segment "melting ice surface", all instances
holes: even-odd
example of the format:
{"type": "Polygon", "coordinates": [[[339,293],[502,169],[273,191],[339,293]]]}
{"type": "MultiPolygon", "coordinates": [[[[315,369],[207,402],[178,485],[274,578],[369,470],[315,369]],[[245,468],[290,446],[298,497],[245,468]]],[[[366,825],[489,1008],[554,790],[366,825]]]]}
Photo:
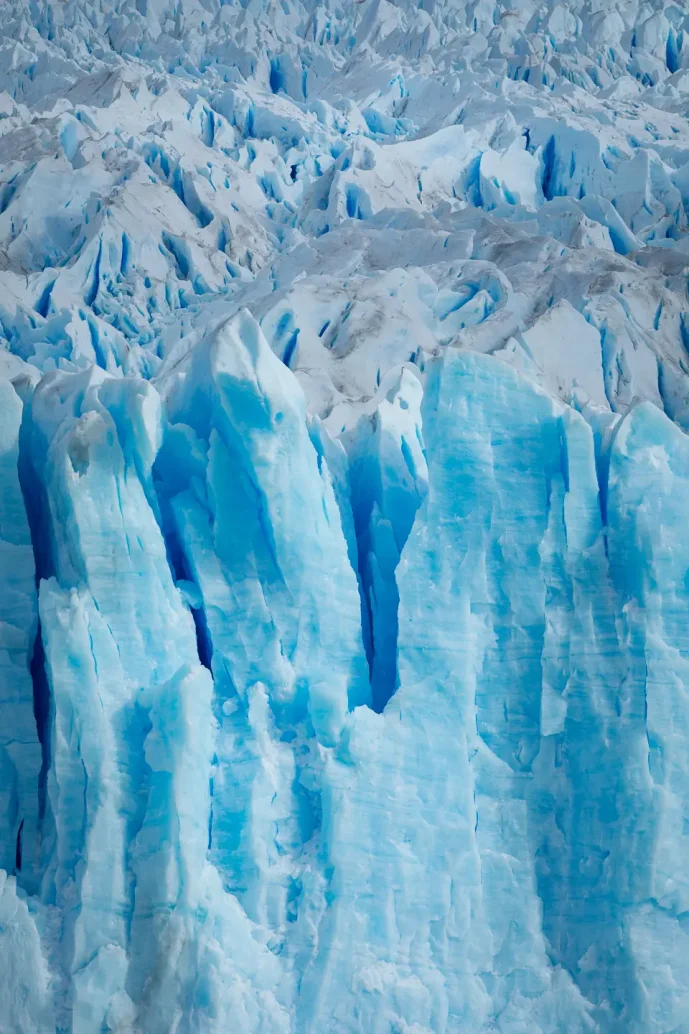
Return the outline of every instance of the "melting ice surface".
{"type": "Polygon", "coordinates": [[[249,0],[5,0],[0,14],[0,1034],[689,1034],[689,233],[689,14],[685,3],[605,2],[249,0]]]}

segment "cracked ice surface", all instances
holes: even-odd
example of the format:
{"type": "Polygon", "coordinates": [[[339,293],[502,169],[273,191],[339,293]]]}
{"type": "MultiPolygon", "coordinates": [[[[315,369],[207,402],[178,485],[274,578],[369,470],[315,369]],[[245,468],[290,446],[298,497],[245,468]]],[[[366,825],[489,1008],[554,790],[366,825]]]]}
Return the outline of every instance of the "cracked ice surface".
{"type": "Polygon", "coordinates": [[[689,10],[686,3],[477,0],[322,2],[311,0],[5,0],[0,22],[0,1034],[689,1034],[689,327],[689,10]]]}

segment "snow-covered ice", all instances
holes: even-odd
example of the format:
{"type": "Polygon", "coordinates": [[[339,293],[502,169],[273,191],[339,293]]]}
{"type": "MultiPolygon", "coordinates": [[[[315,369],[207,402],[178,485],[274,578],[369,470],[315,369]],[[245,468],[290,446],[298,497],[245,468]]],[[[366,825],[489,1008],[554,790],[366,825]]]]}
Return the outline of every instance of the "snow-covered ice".
{"type": "Polygon", "coordinates": [[[643,0],[8,0],[0,5],[0,1034],[689,1034],[689,5],[643,0]]]}

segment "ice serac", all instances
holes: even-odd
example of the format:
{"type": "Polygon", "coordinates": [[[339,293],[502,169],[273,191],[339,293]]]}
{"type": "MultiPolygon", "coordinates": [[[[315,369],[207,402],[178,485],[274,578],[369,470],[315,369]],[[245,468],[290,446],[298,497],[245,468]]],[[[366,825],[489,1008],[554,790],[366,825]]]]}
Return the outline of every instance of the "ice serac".
{"type": "Polygon", "coordinates": [[[219,725],[214,773],[210,856],[251,917],[275,931],[275,946],[287,935],[303,891],[304,844],[317,838],[321,819],[321,752],[337,743],[348,711],[370,701],[370,687],[361,634],[360,601],[334,485],[321,447],[317,450],[308,429],[303,393],[296,380],[271,351],[257,323],[245,310],[221,326],[189,356],[186,366],[161,379],[170,421],[155,473],[181,577],[195,585],[199,637],[214,678],[214,712],[219,725]]]}
{"type": "MultiPolygon", "coordinates": [[[[47,506],[42,533],[50,538],[52,576],[40,584],[40,613],[52,710],[48,795],[54,824],[54,846],[46,876],[45,897],[60,909],[59,938],[52,947],[60,1023],[75,1034],[125,1029],[167,1030],[191,1009],[204,1029],[204,1009],[209,1010],[208,1030],[217,1030],[215,1000],[226,983],[218,956],[226,957],[245,941],[236,980],[235,1000],[252,996],[251,982],[239,975],[257,952],[248,927],[214,907],[212,878],[195,864],[200,835],[204,857],[210,819],[209,786],[212,758],[211,711],[198,723],[192,709],[210,698],[209,676],[199,663],[193,617],[174,583],[156,513],[150,470],[162,432],[159,396],[149,384],[133,379],[114,379],[94,368],[83,373],[59,372],[44,380],[32,398],[30,412],[33,468],[44,484],[47,506]],[[151,944],[159,940],[179,952],[173,985],[151,944]],[[157,1001],[155,1023],[150,1017],[152,988],[158,982],[171,1018],[166,1017],[157,1001]],[[166,845],[146,869],[152,836],[166,845]],[[193,990],[202,984],[202,1003],[195,1007],[193,990]],[[168,752],[156,744],[169,738],[168,752]]],[[[272,1031],[269,1001],[262,1029],[272,1031]]]]}
{"type": "Polygon", "coordinates": [[[198,666],[182,669],[147,701],[150,727],[144,742],[145,762],[150,774],[145,816],[135,841],[132,864],[136,880],[132,925],[128,991],[138,1004],[134,1028],[143,1031],[197,1030],[221,1034],[234,1027],[263,1034],[289,1034],[289,1015],[280,1003],[284,975],[278,962],[265,948],[235,897],[225,894],[217,871],[208,860],[210,797],[209,771],[215,733],[212,711],[212,679],[205,668],[198,666]]]}
{"type": "Polygon", "coordinates": [[[305,973],[302,1026],[315,1031],[333,1015],[343,1030],[386,1032],[407,1023],[422,1031],[642,1032],[682,1030],[686,998],[685,951],[686,874],[684,862],[686,761],[685,680],[686,553],[682,533],[689,454],[686,436],[650,403],[635,407],[615,428],[602,465],[589,422],[493,358],[450,354],[430,376],[424,405],[424,438],[428,460],[428,493],[399,564],[399,688],[380,717],[364,710],[351,715],[339,749],[328,759],[324,827],[332,865],[333,908],[321,923],[320,950],[305,973]]]}
{"type": "Polygon", "coordinates": [[[22,885],[32,891],[36,889],[39,873],[41,807],[39,781],[42,757],[34,711],[34,696],[30,668],[37,628],[37,599],[34,561],[28,522],[20,486],[18,465],[19,437],[23,409],[21,401],[11,382],[0,378],[0,778],[0,868],[7,873],[16,873],[22,885]]]}
{"type": "Polygon", "coordinates": [[[634,726],[638,736],[634,790],[618,813],[623,827],[634,817],[635,835],[624,867],[635,875],[628,882],[622,925],[635,975],[636,1026],[638,1030],[682,1030],[686,1023],[689,983],[686,967],[680,962],[686,952],[689,875],[686,852],[689,829],[687,821],[687,688],[689,684],[689,648],[686,623],[689,553],[683,527],[689,483],[689,444],[685,435],[647,402],[632,409],[620,424],[611,449],[608,501],[610,528],[610,565],[622,606],[621,630],[627,663],[620,699],[622,719],[634,726]]]}
{"type": "Polygon", "coordinates": [[[553,958],[543,919],[551,877],[540,870],[543,845],[559,817],[552,797],[553,771],[541,754],[561,749],[567,704],[566,689],[544,671],[548,640],[566,631],[552,616],[551,568],[566,568],[582,550],[601,539],[592,434],[583,420],[495,359],[451,354],[431,375],[423,412],[429,488],[396,573],[399,589],[399,688],[381,716],[362,710],[351,716],[341,746],[327,764],[330,786],[324,820],[333,867],[331,913],[324,918],[317,956],[304,980],[303,1029],[317,1031],[335,1016],[335,1029],[381,1032],[408,1027],[422,1032],[485,1031],[500,1017],[500,1030],[595,1031],[593,1012],[571,973],[553,958]],[[571,544],[563,531],[568,518],[574,526],[571,544]],[[567,457],[570,437],[573,442],[572,471],[567,457]]]}

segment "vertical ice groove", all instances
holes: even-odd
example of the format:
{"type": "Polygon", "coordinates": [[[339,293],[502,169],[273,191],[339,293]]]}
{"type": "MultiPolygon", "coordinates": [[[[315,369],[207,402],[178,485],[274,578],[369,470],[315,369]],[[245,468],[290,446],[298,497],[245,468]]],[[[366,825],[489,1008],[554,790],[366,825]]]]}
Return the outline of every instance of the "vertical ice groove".
{"type": "Polygon", "coordinates": [[[405,543],[411,531],[417,511],[426,493],[427,472],[422,440],[420,411],[422,387],[414,373],[408,368],[392,372],[380,390],[381,400],[371,416],[363,416],[348,442],[351,499],[358,552],[357,562],[365,611],[368,656],[371,675],[373,708],[381,712],[397,687],[397,612],[399,600],[395,572],[405,543]]]}

